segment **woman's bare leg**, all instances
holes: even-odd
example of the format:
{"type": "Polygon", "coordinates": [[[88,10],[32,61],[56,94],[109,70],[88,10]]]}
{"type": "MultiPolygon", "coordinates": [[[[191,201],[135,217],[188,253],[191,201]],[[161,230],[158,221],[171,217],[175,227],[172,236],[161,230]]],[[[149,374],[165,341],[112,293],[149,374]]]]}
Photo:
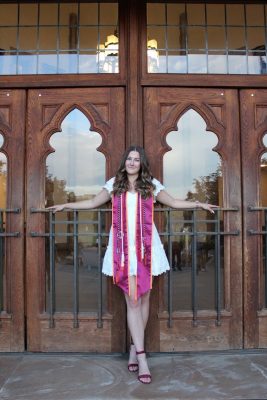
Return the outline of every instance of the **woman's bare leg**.
{"type": "MultiPolygon", "coordinates": [[[[127,319],[128,325],[135,348],[138,352],[144,350],[144,332],[146,324],[148,319],[149,303],[149,293],[143,296],[137,300],[135,300],[135,277],[130,277],[129,281],[131,290],[131,296],[125,295],[127,307],[127,319]]],[[[139,371],[139,375],[150,374],[147,363],[145,354],[138,355],[139,371]]],[[[136,362],[136,354],[134,358],[133,345],[131,348],[129,363],[136,362]]],[[[150,382],[150,378],[144,378],[143,381],[150,382]]]]}

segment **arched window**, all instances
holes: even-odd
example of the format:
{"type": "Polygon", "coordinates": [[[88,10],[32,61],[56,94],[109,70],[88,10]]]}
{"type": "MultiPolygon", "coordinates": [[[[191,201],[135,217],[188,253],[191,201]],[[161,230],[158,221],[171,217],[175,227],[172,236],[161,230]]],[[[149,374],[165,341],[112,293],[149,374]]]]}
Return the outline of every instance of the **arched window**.
{"type": "MultiPolygon", "coordinates": [[[[105,182],[105,158],[103,154],[97,151],[102,139],[100,134],[90,130],[90,123],[83,113],[76,108],[65,117],[62,123],[62,132],[58,132],[52,135],[49,144],[56,150],[47,157],[46,168],[46,206],[89,199],[99,192],[105,182]]],[[[97,212],[91,211],[79,211],[78,235],[79,290],[79,311],[97,312],[97,295],[99,275],[101,272],[98,267],[97,232],[97,212]]],[[[66,211],[56,214],[56,232],[62,234],[56,236],[55,253],[56,311],[73,311],[73,301],[74,263],[73,256],[74,252],[73,225],[73,211],[66,211]]],[[[50,290],[49,283],[49,269],[47,269],[47,297],[48,299],[50,290]]],[[[47,258],[47,266],[49,261],[47,258]]]]}
{"type": "MultiPolygon", "coordinates": [[[[167,133],[166,141],[171,150],[165,154],[163,162],[164,174],[164,184],[171,195],[177,198],[222,205],[222,172],[220,155],[212,150],[216,146],[218,139],[214,133],[206,130],[206,124],[203,118],[194,110],[190,109],[179,119],[177,131],[167,133]]],[[[171,211],[171,218],[172,223],[171,230],[180,234],[172,237],[172,248],[173,306],[173,310],[190,310],[192,305],[192,238],[191,234],[193,230],[192,211],[171,211]]],[[[212,222],[213,216],[205,211],[199,210],[197,214],[196,230],[202,233],[197,235],[197,269],[196,288],[198,309],[215,309],[215,293],[216,289],[215,278],[215,236],[208,234],[216,228],[212,222]]],[[[223,305],[223,260],[221,260],[221,301],[223,305]]],[[[223,244],[222,242],[221,256],[223,259],[223,244]]]]}

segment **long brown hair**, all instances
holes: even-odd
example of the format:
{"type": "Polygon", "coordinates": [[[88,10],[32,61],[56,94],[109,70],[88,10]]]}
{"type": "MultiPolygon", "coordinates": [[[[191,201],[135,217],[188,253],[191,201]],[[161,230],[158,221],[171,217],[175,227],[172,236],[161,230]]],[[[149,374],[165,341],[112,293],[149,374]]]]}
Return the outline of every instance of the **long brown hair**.
{"type": "Polygon", "coordinates": [[[122,157],[120,165],[115,176],[115,179],[113,187],[113,193],[116,195],[120,195],[120,194],[129,190],[129,183],[127,173],[125,167],[125,163],[127,159],[130,152],[133,151],[138,152],[140,157],[140,168],[139,172],[138,177],[135,183],[135,187],[136,191],[140,193],[142,198],[147,198],[151,196],[155,186],[152,182],[153,177],[150,170],[149,163],[143,148],[139,146],[130,146],[125,152],[122,157]]]}

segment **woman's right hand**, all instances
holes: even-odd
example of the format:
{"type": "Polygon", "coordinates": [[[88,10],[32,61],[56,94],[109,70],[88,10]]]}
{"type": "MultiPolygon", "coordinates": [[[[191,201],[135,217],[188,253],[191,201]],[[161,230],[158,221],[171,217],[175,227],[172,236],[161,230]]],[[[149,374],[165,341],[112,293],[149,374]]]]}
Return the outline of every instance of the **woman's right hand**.
{"type": "Polygon", "coordinates": [[[63,209],[67,207],[67,205],[65,204],[61,204],[57,205],[51,206],[45,209],[50,210],[52,210],[54,213],[60,211],[65,210],[63,209]]]}

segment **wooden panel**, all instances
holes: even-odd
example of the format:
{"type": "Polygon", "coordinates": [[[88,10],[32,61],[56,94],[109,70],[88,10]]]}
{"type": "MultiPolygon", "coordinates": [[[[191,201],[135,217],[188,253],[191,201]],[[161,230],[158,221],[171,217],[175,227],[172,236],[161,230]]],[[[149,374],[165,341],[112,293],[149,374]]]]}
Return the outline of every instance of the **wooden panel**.
{"type": "Polygon", "coordinates": [[[31,214],[30,207],[43,208],[45,199],[45,161],[47,156],[52,150],[49,144],[49,139],[54,132],[60,131],[62,122],[66,115],[75,108],[81,111],[91,122],[91,129],[99,132],[102,137],[102,142],[98,149],[106,158],[106,178],[113,176],[118,167],[121,156],[125,149],[124,88],[108,88],[84,89],[51,89],[31,90],[28,97],[27,148],[27,166],[26,170],[27,180],[27,283],[28,290],[27,297],[28,347],[30,351],[124,351],[126,336],[125,329],[125,309],[122,294],[109,280],[108,289],[109,316],[104,316],[104,325],[102,329],[97,328],[97,317],[83,318],[79,328],[73,329],[71,320],[67,321],[63,314],[57,313],[55,328],[48,328],[48,316],[45,312],[45,251],[43,238],[30,238],[30,232],[44,232],[44,218],[39,214],[31,214]]]}
{"type": "Polygon", "coordinates": [[[252,206],[257,207],[260,203],[260,158],[265,149],[261,140],[267,130],[267,90],[242,90],[240,96],[242,144],[242,166],[244,179],[243,186],[243,198],[244,228],[244,318],[245,322],[244,333],[244,339],[245,347],[250,348],[267,347],[267,339],[265,331],[267,323],[267,315],[262,311],[261,287],[260,283],[263,278],[261,272],[262,258],[261,236],[250,235],[248,230],[253,230],[257,231],[262,229],[259,212],[249,212],[247,207],[252,206]]]}
{"type": "Polygon", "coordinates": [[[26,95],[24,90],[0,90],[0,131],[4,138],[4,144],[1,150],[7,155],[7,208],[20,208],[22,211],[18,214],[8,214],[6,232],[20,232],[20,237],[11,237],[6,239],[6,271],[4,285],[4,310],[0,317],[0,351],[24,351],[24,345],[24,262],[24,222],[23,218],[24,198],[24,141],[25,119],[25,109],[26,95]]]}
{"type": "MultiPolygon", "coordinates": [[[[144,93],[144,142],[154,176],[162,181],[163,173],[163,156],[170,149],[166,142],[166,133],[177,129],[178,120],[187,110],[192,109],[199,113],[206,122],[207,130],[214,132],[218,137],[218,143],[215,149],[221,156],[223,165],[223,207],[241,207],[240,151],[238,95],[236,90],[208,89],[145,88],[144,93]]],[[[172,329],[168,328],[166,318],[162,313],[163,302],[162,298],[163,288],[163,278],[155,279],[155,283],[151,311],[151,316],[148,326],[148,338],[147,345],[150,351],[169,351],[173,349],[179,351],[186,350],[241,348],[243,343],[242,339],[242,246],[241,235],[224,237],[225,252],[224,277],[225,283],[224,294],[225,302],[223,312],[228,315],[222,322],[222,326],[216,326],[212,312],[199,316],[199,323],[196,327],[192,327],[192,314],[185,324],[186,313],[179,312],[180,317],[175,317],[172,329]],[[193,338],[184,343],[179,336],[193,338]],[[208,342],[208,336],[213,339],[208,342]]],[[[225,231],[241,231],[241,212],[229,212],[225,213],[224,224],[225,231]]]]}

